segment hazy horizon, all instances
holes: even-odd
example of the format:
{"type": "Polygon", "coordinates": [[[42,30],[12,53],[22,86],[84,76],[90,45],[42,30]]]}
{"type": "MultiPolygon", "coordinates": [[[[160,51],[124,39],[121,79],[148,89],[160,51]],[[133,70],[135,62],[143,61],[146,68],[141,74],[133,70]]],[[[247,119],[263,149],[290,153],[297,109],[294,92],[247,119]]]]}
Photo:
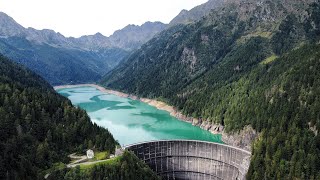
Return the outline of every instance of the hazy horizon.
{"type": "Polygon", "coordinates": [[[106,36],[110,36],[117,30],[121,29],[130,24],[141,25],[147,21],[154,22],[159,21],[167,24],[184,9],[189,10],[196,6],[206,2],[209,0],[174,0],[176,1],[164,0],[160,1],[156,0],[151,1],[145,0],[128,1],[128,0],[109,1],[99,0],[88,1],[84,0],[71,0],[67,1],[59,0],[54,1],[42,0],[31,0],[27,1],[11,0],[2,0],[0,3],[0,11],[5,13],[14,19],[19,24],[26,28],[30,27],[41,30],[44,29],[50,29],[60,33],[66,37],[79,37],[85,35],[92,35],[98,33],[98,32],[106,36]]]}

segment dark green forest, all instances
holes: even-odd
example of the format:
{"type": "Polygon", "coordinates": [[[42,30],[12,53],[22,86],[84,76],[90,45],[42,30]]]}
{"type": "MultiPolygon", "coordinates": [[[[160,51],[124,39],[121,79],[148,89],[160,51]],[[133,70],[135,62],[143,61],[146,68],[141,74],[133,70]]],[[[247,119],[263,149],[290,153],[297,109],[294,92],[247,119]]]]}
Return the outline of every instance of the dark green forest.
{"type": "Polygon", "coordinates": [[[204,111],[201,113],[207,113],[219,121],[226,125],[227,131],[238,130],[247,125],[252,125],[254,129],[262,133],[260,137],[255,143],[252,150],[253,155],[248,175],[248,179],[261,179],[265,178],[270,179],[320,179],[319,171],[320,163],[319,152],[320,154],[320,137],[308,128],[314,126],[319,130],[320,120],[319,106],[320,90],[319,72],[320,68],[320,45],[309,45],[294,51],[274,61],[273,63],[265,65],[260,65],[236,81],[219,88],[207,87],[207,91],[199,92],[187,100],[188,104],[187,108],[191,108],[191,102],[196,102],[196,105],[203,106],[204,111]],[[200,100],[206,96],[205,92],[212,92],[210,95],[210,101],[205,102],[200,100]]]}
{"type": "Polygon", "coordinates": [[[253,154],[247,179],[320,179],[320,138],[317,132],[320,127],[320,86],[319,82],[320,58],[320,2],[291,0],[290,2],[265,0],[260,6],[255,3],[231,4],[222,8],[214,10],[200,21],[189,25],[182,25],[173,27],[163,32],[130,56],[114,70],[107,74],[101,82],[106,87],[137,95],[141,97],[158,98],[176,107],[186,115],[224,125],[226,132],[236,132],[249,125],[259,132],[260,136],[253,144],[253,154]]]}
{"type": "Polygon", "coordinates": [[[49,180],[63,179],[72,180],[157,180],[161,177],[156,176],[154,172],[142,161],[137,158],[132,152],[125,151],[123,155],[112,161],[111,163],[98,165],[93,166],[92,168],[82,169],[79,166],[75,168],[71,169],[64,169],[51,174],[49,180]]]}
{"type": "Polygon", "coordinates": [[[65,163],[69,163],[68,155],[75,152],[82,152],[89,148],[94,148],[105,151],[114,152],[117,143],[109,131],[92,123],[85,111],[73,106],[69,100],[58,94],[54,90],[50,85],[39,76],[19,65],[13,63],[5,57],[0,56],[0,157],[0,179],[43,179],[44,176],[43,171],[50,168],[55,164],[60,162],[65,163]]]}

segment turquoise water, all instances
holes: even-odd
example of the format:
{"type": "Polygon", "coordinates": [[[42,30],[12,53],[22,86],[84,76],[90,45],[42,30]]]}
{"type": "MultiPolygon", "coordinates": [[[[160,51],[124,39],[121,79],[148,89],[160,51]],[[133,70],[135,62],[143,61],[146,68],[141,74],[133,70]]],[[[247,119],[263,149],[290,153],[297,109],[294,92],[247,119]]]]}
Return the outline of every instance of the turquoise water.
{"type": "Polygon", "coordinates": [[[221,135],[214,135],[209,132],[185,122],[179,120],[171,116],[168,112],[156,109],[156,108],[145,103],[139,101],[104,93],[93,87],[78,87],[76,88],[67,88],[58,90],[58,93],[70,99],[74,105],[79,106],[87,111],[92,121],[97,124],[108,129],[113,134],[114,138],[118,140],[121,145],[126,145],[145,141],[158,140],[183,139],[198,140],[216,142],[221,142],[221,135]]]}

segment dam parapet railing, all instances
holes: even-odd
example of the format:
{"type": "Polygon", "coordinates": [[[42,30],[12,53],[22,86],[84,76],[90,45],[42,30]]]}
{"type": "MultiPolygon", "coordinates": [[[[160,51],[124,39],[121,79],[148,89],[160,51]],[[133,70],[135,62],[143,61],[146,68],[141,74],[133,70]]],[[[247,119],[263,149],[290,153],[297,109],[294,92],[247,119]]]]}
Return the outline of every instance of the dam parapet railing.
{"type": "Polygon", "coordinates": [[[137,157],[143,161],[160,176],[164,179],[174,179],[205,180],[209,179],[214,180],[234,180],[232,179],[244,180],[249,167],[250,161],[251,153],[245,150],[227,145],[223,144],[202,141],[190,140],[162,140],[156,141],[145,142],[129,145],[123,148],[133,152],[137,157]]]}

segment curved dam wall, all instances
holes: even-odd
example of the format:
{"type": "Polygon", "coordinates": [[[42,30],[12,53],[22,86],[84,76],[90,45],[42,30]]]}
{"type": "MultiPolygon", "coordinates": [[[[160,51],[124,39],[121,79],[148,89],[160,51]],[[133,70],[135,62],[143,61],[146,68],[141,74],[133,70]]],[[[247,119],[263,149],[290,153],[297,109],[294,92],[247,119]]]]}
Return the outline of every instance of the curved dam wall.
{"type": "Polygon", "coordinates": [[[138,158],[142,160],[159,175],[164,179],[174,179],[178,180],[182,179],[193,180],[223,180],[231,180],[235,179],[244,180],[249,167],[251,153],[247,151],[227,145],[207,142],[198,141],[176,140],[171,140],[169,141],[159,141],[147,142],[126,146],[125,149],[133,152],[138,158]]]}

